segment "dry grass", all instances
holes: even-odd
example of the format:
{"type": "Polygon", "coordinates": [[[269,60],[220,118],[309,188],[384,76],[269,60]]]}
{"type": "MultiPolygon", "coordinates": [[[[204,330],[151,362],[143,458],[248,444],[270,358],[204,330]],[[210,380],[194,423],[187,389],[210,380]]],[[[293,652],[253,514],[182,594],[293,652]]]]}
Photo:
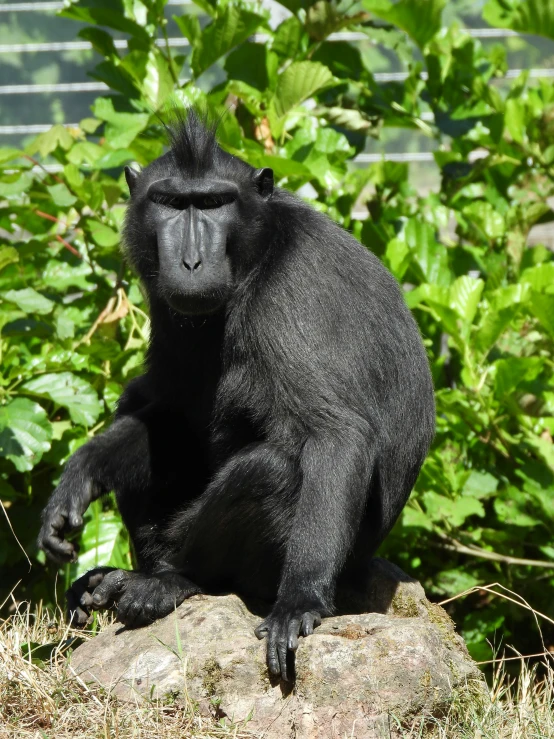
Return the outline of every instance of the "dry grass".
{"type": "Polygon", "coordinates": [[[119,702],[100,689],[91,689],[71,673],[65,654],[74,639],[83,639],[83,634],[66,626],[61,612],[56,619],[48,611],[21,609],[0,625],[0,739],[162,739],[215,739],[252,737],[251,732],[236,726],[231,726],[201,718],[191,704],[179,705],[170,701],[130,704],[119,702]],[[30,656],[26,646],[29,642],[34,648],[30,656]]]}
{"type": "Polygon", "coordinates": [[[420,737],[426,739],[554,739],[554,671],[550,664],[542,663],[540,667],[543,677],[537,677],[539,664],[530,667],[526,659],[520,658],[518,678],[510,677],[506,669],[506,659],[499,659],[496,663],[492,686],[490,690],[490,703],[484,705],[478,701],[473,711],[467,712],[468,703],[464,701],[462,712],[455,700],[445,716],[439,719],[417,720],[409,730],[405,730],[401,733],[402,739],[415,739],[420,737]]]}
{"type": "MultiPolygon", "coordinates": [[[[40,610],[33,612],[28,608],[20,610],[0,625],[0,739],[188,739],[222,739],[226,737],[253,737],[246,727],[227,726],[200,717],[192,704],[181,705],[157,702],[133,705],[121,703],[97,689],[92,690],[70,673],[65,654],[72,640],[83,636],[67,627],[60,613],[55,620],[51,613],[40,610]],[[30,643],[40,647],[33,652],[34,661],[25,646],[30,643]]],[[[485,706],[476,700],[474,712],[467,712],[467,695],[462,714],[454,700],[445,717],[438,719],[417,719],[410,728],[398,728],[398,736],[407,739],[518,739],[554,739],[554,671],[546,656],[539,680],[536,667],[530,668],[525,660],[520,659],[519,679],[509,678],[506,669],[506,660],[499,660],[495,666],[495,676],[490,692],[491,702],[485,706]]]]}

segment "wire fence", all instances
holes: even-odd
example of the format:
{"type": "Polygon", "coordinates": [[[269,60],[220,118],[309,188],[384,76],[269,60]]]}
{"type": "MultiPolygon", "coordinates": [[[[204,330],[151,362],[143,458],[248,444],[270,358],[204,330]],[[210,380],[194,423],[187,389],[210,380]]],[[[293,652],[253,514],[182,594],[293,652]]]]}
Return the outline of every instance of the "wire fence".
{"type": "MultiPolygon", "coordinates": [[[[47,1],[45,2],[33,2],[11,3],[5,3],[0,6],[0,13],[15,12],[49,12],[62,10],[68,5],[63,2],[53,1],[51,2],[47,1]]],[[[168,0],[167,5],[172,6],[182,6],[192,4],[192,0],[168,0]]]]}
{"type": "MultiPolygon", "coordinates": [[[[33,42],[0,44],[0,54],[21,53],[56,52],[93,50],[92,43],[85,41],[64,41],[62,42],[33,42]]],[[[500,38],[518,36],[516,32],[500,29],[480,28],[482,29],[466,29],[469,35],[475,38],[500,38]]],[[[335,32],[327,38],[331,41],[373,41],[368,35],[362,32],[335,32]]],[[[157,46],[164,46],[167,42],[170,47],[188,47],[189,43],[186,39],[178,37],[170,37],[167,41],[162,38],[156,40],[157,46]]],[[[113,42],[117,49],[127,49],[127,40],[117,39],[113,42]]],[[[264,43],[268,38],[262,34],[255,34],[253,40],[264,43]]],[[[0,5],[0,9],[5,6],[0,5]]]]}
{"type": "MultiPolygon", "coordinates": [[[[0,85],[0,95],[6,96],[13,95],[82,93],[105,92],[110,90],[103,82],[81,82],[0,85]]],[[[71,51],[86,51],[94,49],[91,43],[84,41],[5,43],[0,45],[0,54],[61,53],[71,51]]],[[[361,153],[353,160],[359,164],[371,164],[385,159],[398,162],[434,162],[433,152],[388,152],[386,153],[361,153]]],[[[0,5],[0,13],[39,12],[57,12],[67,5],[60,1],[33,2],[5,3],[0,5]]],[[[51,128],[52,123],[0,125],[0,136],[13,135],[27,135],[44,133],[51,128]]],[[[525,35],[507,29],[489,28],[465,28],[466,32],[472,37],[483,39],[494,38],[501,39],[525,35]]],[[[342,31],[330,35],[329,41],[374,42],[366,33],[355,31],[342,31]]],[[[372,75],[377,83],[402,82],[408,78],[409,72],[383,72],[372,75]]],[[[184,37],[171,37],[167,40],[157,39],[157,46],[168,46],[175,48],[188,48],[189,42],[184,37]]],[[[533,68],[526,70],[531,78],[554,79],[554,68],[533,68]]],[[[509,79],[517,78],[525,70],[514,68],[508,70],[504,78],[509,79]]],[[[167,6],[186,6],[191,4],[192,0],[168,0],[167,6]]],[[[114,39],[115,49],[125,50],[129,45],[125,39],[114,39]]],[[[268,37],[263,34],[254,34],[252,40],[259,43],[265,43],[268,37]]],[[[433,112],[423,112],[420,117],[424,121],[434,122],[433,112]]],[[[49,172],[59,171],[60,167],[54,164],[44,167],[49,172]]],[[[79,124],[63,124],[70,129],[79,124]]],[[[421,72],[421,78],[426,80],[426,72],[421,72]]]]}

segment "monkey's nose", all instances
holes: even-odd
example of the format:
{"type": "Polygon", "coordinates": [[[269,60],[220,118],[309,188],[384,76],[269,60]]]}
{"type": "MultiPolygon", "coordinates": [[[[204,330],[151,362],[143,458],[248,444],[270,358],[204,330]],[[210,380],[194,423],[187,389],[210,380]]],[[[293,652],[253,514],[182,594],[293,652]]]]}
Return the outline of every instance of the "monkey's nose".
{"type": "Polygon", "coordinates": [[[188,262],[185,260],[183,260],[183,263],[186,269],[192,273],[199,271],[203,263],[199,260],[192,264],[188,262]]]}

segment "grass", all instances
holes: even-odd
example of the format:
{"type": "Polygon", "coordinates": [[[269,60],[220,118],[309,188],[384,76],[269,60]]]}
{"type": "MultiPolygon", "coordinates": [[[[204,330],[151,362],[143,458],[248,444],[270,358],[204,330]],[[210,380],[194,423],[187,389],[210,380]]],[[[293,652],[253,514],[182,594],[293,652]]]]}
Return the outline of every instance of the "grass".
{"type": "MultiPolygon", "coordinates": [[[[247,727],[238,727],[200,717],[191,703],[152,702],[147,704],[123,704],[98,689],[91,689],[72,675],[68,667],[66,653],[75,639],[91,638],[69,629],[60,613],[56,618],[46,610],[20,607],[18,611],[0,624],[0,739],[212,739],[254,737],[247,727]]],[[[468,712],[466,700],[462,714],[454,700],[443,718],[415,718],[411,726],[398,727],[397,737],[406,739],[554,739],[554,671],[547,656],[539,679],[536,664],[531,668],[527,661],[518,657],[520,669],[517,679],[509,676],[506,667],[508,658],[495,661],[494,678],[490,687],[490,703],[483,707],[476,703],[474,712],[468,712]]]]}

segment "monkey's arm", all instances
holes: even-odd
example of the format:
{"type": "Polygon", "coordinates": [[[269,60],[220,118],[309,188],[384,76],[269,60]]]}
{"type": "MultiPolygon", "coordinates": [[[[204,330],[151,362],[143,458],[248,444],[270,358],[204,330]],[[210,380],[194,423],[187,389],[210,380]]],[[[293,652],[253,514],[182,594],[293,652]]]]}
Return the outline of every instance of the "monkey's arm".
{"type": "Polygon", "coordinates": [[[94,438],[75,452],[66,464],[59,484],[53,493],[42,514],[42,524],[37,543],[54,561],[73,561],[76,557],[75,546],[64,538],[66,534],[82,526],[83,515],[92,501],[118,487],[118,482],[124,480],[128,483],[135,478],[142,485],[150,478],[150,465],[147,427],[143,419],[148,408],[148,401],[139,390],[136,382],[126,390],[121,399],[116,420],[106,432],[94,438]]]}
{"type": "Polygon", "coordinates": [[[308,439],[302,453],[302,483],[293,525],[287,548],[277,600],[270,615],[255,631],[260,638],[267,636],[267,656],[269,671],[287,679],[287,651],[297,649],[299,633],[307,637],[320,622],[322,616],[332,613],[336,581],[354,542],[362,517],[374,461],[374,456],[365,435],[355,430],[339,433],[318,434],[308,439]]]}

